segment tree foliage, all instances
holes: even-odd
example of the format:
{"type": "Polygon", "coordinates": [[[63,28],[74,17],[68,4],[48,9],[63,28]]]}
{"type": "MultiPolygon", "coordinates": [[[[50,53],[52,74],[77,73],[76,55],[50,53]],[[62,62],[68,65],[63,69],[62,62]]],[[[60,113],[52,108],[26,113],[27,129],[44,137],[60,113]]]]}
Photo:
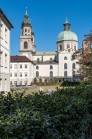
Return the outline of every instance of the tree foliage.
{"type": "Polygon", "coordinates": [[[44,95],[43,93],[32,95],[24,96],[23,98],[23,94],[19,93],[14,93],[16,94],[12,96],[9,92],[7,96],[2,95],[4,94],[2,92],[0,95],[0,138],[3,139],[89,139],[85,134],[88,130],[89,127],[92,122],[92,85],[81,85],[74,88],[68,88],[58,89],[53,93],[50,95],[44,95]]]}

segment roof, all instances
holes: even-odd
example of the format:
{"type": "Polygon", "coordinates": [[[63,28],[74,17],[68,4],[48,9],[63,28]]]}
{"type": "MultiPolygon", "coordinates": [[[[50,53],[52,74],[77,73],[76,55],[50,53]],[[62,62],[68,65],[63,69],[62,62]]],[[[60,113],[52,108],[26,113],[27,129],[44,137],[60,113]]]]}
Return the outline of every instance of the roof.
{"type": "Polygon", "coordinates": [[[59,63],[56,61],[33,61],[34,64],[39,65],[45,65],[52,64],[50,65],[57,64],[59,63]]]}
{"type": "Polygon", "coordinates": [[[55,52],[37,52],[33,55],[56,55],[58,53],[54,51],[55,52]]]}
{"type": "Polygon", "coordinates": [[[8,23],[9,24],[11,28],[15,28],[13,26],[7,17],[4,13],[0,7],[0,17],[4,18],[8,23]],[[2,17],[2,15],[3,15],[3,16],[2,17]]]}
{"type": "Polygon", "coordinates": [[[57,40],[58,41],[68,40],[73,41],[71,40],[75,41],[78,41],[78,39],[77,35],[73,32],[69,30],[64,30],[66,31],[61,31],[63,32],[59,33],[57,40]]]}
{"type": "Polygon", "coordinates": [[[16,62],[14,63],[19,62],[31,62],[32,64],[32,61],[25,56],[19,56],[15,55],[17,56],[10,56],[10,61],[11,63],[16,62]]]}

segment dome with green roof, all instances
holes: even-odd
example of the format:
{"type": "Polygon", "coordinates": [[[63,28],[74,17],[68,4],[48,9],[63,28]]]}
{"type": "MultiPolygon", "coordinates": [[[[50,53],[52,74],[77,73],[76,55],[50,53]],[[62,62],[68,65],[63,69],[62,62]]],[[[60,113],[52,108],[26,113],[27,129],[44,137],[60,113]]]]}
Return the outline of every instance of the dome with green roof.
{"type": "Polygon", "coordinates": [[[60,33],[59,34],[57,39],[57,43],[59,41],[68,40],[73,41],[71,40],[76,41],[78,41],[78,38],[76,34],[70,30],[70,23],[69,23],[67,18],[66,17],[66,22],[64,24],[64,31],[63,31],[60,33]]]}

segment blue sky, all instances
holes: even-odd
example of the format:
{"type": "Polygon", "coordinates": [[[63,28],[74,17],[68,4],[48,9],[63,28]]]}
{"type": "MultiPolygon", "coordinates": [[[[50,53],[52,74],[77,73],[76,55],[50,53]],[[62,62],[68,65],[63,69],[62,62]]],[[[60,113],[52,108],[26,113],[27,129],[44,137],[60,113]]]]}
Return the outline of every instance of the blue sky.
{"type": "Polygon", "coordinates": [[[36,51],[55,51],[57,50],[57,46],[56,43],[58,34],[63,30],[63,23],[65,22],[66,18],[66,13],[68,13],[68,19],[71,24],[71,30],[77,34],[79,42],[79,48],[83,47],[82,46],[82,41],[84,38],[84,34],[86,34],[90,33],[90,30],[92,30],[92,0],[0,0],[0,7],[14,26],[14,29],[11,30],[11,55],[17,55],[19,54],[20,44],[19,38],[21,34],[21,24],[24,18],[24,16],[27,6],[29,18],[31,21],[31,22],[35,36],[36,51]]]}

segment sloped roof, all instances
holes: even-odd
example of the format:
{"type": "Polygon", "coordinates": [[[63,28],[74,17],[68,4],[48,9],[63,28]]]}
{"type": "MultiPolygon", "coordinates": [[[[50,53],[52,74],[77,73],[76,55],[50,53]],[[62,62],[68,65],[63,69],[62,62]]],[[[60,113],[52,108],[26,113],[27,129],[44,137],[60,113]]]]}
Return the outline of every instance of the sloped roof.
{"type": "Polygon", "coordinates": [[[19,56],[15,55],[17,56],[10,56],[10,62],[16,62],[14,63],[19,62],[31,62],[32,64],[32,61],[25,56],[19,56]]]}
{"type": "Polygon", "coordinates": [[[34,61],[32,62],[36,65],[45,65],[52,64],[50,65],[57,64],[59,63],[56,61],[34,61]]]}
{"type": "Polygon", "coordinates": [[[54,51],[55,52],[37,52],[33,55],[54,55],[58,53],[54,51]]]}
{"type": "Polygon", "coordinates": [[[4,18],[8,23],[11,28],[15,28],[13,26],[7,17],[4,13],[0,7],[0,17],[4,18]],[[3,16],[2,17],[2,15],[3,15],[3,16]]]}

